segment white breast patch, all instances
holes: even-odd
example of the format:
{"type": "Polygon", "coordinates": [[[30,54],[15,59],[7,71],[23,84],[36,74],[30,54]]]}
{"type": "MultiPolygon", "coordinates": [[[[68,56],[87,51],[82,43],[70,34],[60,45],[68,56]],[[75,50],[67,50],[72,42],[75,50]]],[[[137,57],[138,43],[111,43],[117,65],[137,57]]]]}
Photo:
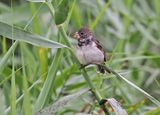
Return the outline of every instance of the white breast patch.
{"type": "Polygon", "coordinates": [[[77,48],[76,55],[81,64],[85,65],[88,64],[102,64],[104,61],[104,55],[102,51],[97,48],[95,43],[93,41],[92,44],[86,46],[78,47],[77,48]]]}

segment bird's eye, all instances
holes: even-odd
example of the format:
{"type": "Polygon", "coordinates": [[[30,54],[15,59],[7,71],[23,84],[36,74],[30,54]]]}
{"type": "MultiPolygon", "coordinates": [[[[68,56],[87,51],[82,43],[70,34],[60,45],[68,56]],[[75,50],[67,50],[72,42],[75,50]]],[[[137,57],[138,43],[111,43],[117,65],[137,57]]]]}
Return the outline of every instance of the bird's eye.
{"type": "Polygon", "coordinates": [[[85,33],[82,32],[79,34],[83,35],[85,33]]]}

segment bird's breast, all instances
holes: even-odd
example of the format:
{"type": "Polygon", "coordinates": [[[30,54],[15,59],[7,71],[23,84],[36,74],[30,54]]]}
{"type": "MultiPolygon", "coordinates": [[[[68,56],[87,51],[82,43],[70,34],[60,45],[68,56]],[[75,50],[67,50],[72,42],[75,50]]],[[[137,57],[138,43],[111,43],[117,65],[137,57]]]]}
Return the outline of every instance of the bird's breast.
{"type": "Polygon", "coordinates": [[[104,55],[102,51],[97,48],[95,43],[92,43],[92,44],[79,47],[77,47],[77,49],[76,53],[77,57],[81,64],[85,65],[88,64],[100,64],[104,62],[104,55]]]}

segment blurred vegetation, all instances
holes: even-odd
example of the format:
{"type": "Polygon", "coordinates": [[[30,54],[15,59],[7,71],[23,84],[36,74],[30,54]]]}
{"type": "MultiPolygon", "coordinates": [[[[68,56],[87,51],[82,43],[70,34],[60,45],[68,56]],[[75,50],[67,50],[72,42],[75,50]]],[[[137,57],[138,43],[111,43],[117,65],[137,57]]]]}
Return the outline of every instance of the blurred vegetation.
{"type": "MultiPolygon", "coordinates": [[[[108,66],[123,76],[141,89],[145,91],[156,99],[160,100],[160,35],[160,0],[48,0],[46,3],[45,0],[31,0],[27,1],[23,0],[1,0],[0,3],[0,114],[13,115],[31,115],[43,108],[44,108],[53,104],[56,115],[71,115],[80,113],[97,114],[104,114],[100,108],[93,94],[89,91],[81,91],[89,89],[89,85],[84,78],[85,74],[79,70],[79,64],[72,53],[77,42],[70,37],[72,33],[76,31],[81,27],[86,26],[90,27],[99,40],[103,45],[108,57],[106,64],[108,66]],[[62,107],[58,106],[62,103],[62,107]]],[[[103,75],[96,72],[96,68],[94,66],[86,67],[87,74],[92,81],[93,85],[103,98],[115,98],[128,113],[128,114],[139,115],[143,114],[150,115],[156,115],[160,114],[160,107],[154,103],[153,98],[149,98],[145,96],[145,93],[140,92],[131,85],[127,84],[127,82],[119,79],[111,74],[107,74],[103,75]]],[[[111,107],[107,105],[110,114],[116,114],[112,111],[111,107]]]]}

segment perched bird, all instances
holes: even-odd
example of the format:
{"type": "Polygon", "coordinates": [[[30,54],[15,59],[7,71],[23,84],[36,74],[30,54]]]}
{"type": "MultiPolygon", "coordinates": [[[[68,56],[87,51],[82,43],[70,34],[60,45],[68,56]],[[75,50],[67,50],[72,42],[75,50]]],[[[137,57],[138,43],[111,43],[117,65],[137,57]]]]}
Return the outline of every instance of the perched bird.
{"type": "Polygon", "coordinates": [[[76,39],[77,39],[78,42],[76,50],[76,55],[78,59],[82,66],[80,67],[84,67],[90,64],[94,64],[97,65],[97,70],[102,73],[105,73],[106,71],[110,73],[106,68],[105,69],[104,63],[106,60],[106,56],[104,51],[100,43],[95,37],[89,28],[85,27],[81,28],[78,32],[75,32],[73,37],[76,39]]]}

